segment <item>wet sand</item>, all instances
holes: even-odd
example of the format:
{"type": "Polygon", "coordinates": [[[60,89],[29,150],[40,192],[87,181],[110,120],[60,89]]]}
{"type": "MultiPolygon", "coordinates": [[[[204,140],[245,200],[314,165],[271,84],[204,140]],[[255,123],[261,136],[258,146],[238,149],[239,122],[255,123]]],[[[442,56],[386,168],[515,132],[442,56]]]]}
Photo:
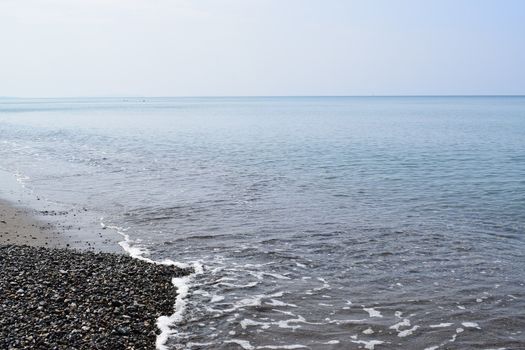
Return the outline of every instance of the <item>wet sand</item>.
{"type": "Polygon", "coordinates": [[[52,223],[38,220],[34,217],[31,210],[21,207],[15,205],[6,201],[0,200],[0,245],[10,244],[46,247],[60,247],[64,248],[69,246],[67,240],[52,223]]]}
{"type": "Polygon", "coordinates": [[[113,231],[107,230],[99,226],[99,222],[93,222],[88,217],[89,211],[85,208],[71,208],[60,210],[51,209],[45,205],[39,210],[27,208],[15,203],[0,199],[0,245],[5,244],[27,245],[32,246],[54,248],[71,248],[79,250],[87,250],[125,254],[118,243],[123,238],[113,231]]]}

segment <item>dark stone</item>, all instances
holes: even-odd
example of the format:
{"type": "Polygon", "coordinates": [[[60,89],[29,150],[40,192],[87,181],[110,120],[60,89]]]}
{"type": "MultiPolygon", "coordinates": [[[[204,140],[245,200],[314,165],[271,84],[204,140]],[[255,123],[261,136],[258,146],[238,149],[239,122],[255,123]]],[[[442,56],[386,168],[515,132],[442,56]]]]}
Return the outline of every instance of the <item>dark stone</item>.
{"type": "Polygon", "coordinates": [[[5,245],[0,248],[0,349],[154,349],[157,331],[156,324],[156,315],[171,315],[177,292],[170,282],[173,277],[191,272],[170,266],[154,265],[122,255],[20,246],[5,245]]]}

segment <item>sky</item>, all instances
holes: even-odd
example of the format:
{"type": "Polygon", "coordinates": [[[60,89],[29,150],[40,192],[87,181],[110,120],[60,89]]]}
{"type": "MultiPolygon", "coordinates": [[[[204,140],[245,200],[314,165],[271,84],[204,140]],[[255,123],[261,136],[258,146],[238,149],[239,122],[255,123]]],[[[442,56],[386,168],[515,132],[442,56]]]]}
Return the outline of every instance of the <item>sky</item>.
{"type": "Polygon", "coordinates": [[[106,96],[241,96],[346,95],[442,95],[525,94],[525,1],[518,0],[179,0],[0,0],[0,96],[41,97],[106,96]]]}

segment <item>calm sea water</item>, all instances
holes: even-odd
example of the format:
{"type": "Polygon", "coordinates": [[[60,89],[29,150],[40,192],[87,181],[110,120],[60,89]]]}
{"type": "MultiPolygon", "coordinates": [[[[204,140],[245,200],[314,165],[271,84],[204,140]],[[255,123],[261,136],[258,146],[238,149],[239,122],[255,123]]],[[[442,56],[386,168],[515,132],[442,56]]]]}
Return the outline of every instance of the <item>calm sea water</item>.
{"type": "MultiPolygon", "coordinates": [[[[66,207],[83,209],[129,236],[131,246],[147,250],[151,258],[203,263],[204,273],[194,276],[185,313],[167,347],[186,349],[525,349],[525,97],[444,97],[356,98],[205,98],[0,100],[0,168],[15,175],[32,195],[66,207]]],[[[98,223],[86,229],[99,233],[98,223]]]]}

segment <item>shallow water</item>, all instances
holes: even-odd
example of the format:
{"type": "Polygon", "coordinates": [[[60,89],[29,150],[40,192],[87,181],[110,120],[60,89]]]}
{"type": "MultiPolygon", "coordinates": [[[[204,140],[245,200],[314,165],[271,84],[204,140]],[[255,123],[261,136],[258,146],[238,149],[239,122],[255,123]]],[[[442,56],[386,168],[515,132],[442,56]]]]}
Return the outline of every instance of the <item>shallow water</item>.
{"type": "MultiPolygon", "coordinates": [[[[91,216],[102,217],[103,224],[129,235],[131,247],[141,248],[153,259],[203,263],[204,273],[194,276],[184,316],[166,346],[175,349],[359,349],[525,349],[525,243],[525,97],[447,97],[357,98],[209,98],[0,100],[0,167],[16,176],[30,194],[64,207],[86,208],[91,216]]],[[[98,223],[91,230],[100,232],[98,223]]]]}

